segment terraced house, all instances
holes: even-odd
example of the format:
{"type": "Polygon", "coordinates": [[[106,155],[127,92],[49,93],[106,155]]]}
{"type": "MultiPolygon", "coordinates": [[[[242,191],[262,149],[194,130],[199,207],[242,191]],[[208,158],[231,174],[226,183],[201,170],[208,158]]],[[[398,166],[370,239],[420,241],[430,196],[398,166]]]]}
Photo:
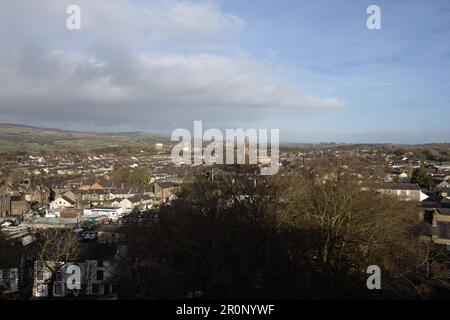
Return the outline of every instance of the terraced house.
{"type": "Polygon", "coordinates": [[[391,195],[397,197],[402,200],[407,201],[415,201],[420,202],[428,198],[426,194],[422,192],[420,187],[416,184],[408,183],[385,183],[377,189],[383,194],[391,195]]]}
{"type": "Polygon", "coordinates": [[[0,193],[0,217],[4,217],[10,214],[10,199],[9,195],[4,193],[0,193]]]}

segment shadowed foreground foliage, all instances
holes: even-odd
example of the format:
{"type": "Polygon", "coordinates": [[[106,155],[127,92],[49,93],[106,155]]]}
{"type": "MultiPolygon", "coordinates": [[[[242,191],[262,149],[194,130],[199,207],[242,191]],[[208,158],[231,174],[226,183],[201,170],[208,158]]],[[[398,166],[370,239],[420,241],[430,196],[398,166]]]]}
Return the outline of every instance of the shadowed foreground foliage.
{"type": "Polygon", "coordinates": [[[149,299],[182,299],[191,292],[202,292],[202,297],[208,299],[308,299],[423,298],[432,297],[437,283],[441,286],[441,275],[437,269],[431,278],[426,279],[423,271],[427,261],[435,255],[427,243],[419,242],[417,231],[419,209],[416,204],[397,201],[383,196],[365,187],[365,182],[347,170],[337,166],[323,168],[274,177],[263,177],[251,174],[216,174],[214,181],[204,176],[189,177],[176,201],[162,209],[160,223],[146,227],[128,227],[125,243],[129,248],[128,256],[121,264],[117,287],[121,296],[149,299]],[[382,268],[382,291],[369,291],[366,286],[366,268],[372,264],[382,268]]]}

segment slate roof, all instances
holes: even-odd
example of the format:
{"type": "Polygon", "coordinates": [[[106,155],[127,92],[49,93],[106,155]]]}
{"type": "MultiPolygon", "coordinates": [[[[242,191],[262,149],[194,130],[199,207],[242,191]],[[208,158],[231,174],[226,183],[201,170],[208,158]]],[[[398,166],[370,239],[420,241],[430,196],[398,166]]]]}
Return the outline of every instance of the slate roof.
{"type": "Polygon", "coordinates": [[[64,196],[59,197],[71,204],[74,205],[76,202],[67,197],[63,195],[64,196]]]}
{"type": "Polygon", "coordinates": [[[165,189],[167,188],[171,188],[179,186],[179,184],[172,182],[168,182],[168,181],[166,182],[157,182],[157,185],[161,188],[165,189]]]}
{"type": "Polygon", "coordinates": [[[446,239],[450,239],[450,223],[446,222],[439,222],[437,228],[438,237],[446,239]]]}
{"type": "Polygon", "coordinates": [[[407,183],[386,183],[382,185],[381,184],[381,189],[396,190],[420,190],[420,188],[417,184],[407,183]]]}

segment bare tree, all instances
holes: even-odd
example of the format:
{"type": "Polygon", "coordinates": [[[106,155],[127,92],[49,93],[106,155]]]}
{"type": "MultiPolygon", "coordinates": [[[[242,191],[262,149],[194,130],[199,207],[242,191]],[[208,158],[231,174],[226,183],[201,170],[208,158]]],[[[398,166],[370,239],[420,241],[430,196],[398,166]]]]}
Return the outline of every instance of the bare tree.
{"type": "Polygon", "coordinates": [[[350,298],[428,298],[441,275],[436,271],[431,282],[422,272],[437,255],[431,243],[420,241],[418,231],[418,213],[421,209],[415,202],[402,202],[378,193],[372,185],[371,171],[352,159],[336,159],[326,154],[319,159],[285,171],[274,177],[260,177],[250,170],[217,170],[213,177],[204,175],[192,176],[186,179],[178,196],[169,206],[162,207],[158,224],[145,227],[129,227],[124,240],[129,250],[127,256],[123,261],[120,287],[125,288],[124,296],[136,294],[145,298],[179,298],[188,292],[200,290],[209,298],[299,298],[303,299],[350,298]],[[382,269],[383,289],[378,295],[366,289],[367,267],[377,264],[382,269]]]}
{"type": "Polygon", "coordinates": [[[53,288],[56,278],[57,272],[61,270],[67,263],[76,261],[80,253],[79,240],[75,233],[71,230],[52,228],[43,230],[35,231],[34,235],[37,245],[36,252],[37,260],[51,273],[51,277],[45,281],[49,288],[49,295],[52,296],[53,292],[53,288]]]}
{"type": "MultiPolygon", "coordinates": [[[[346,160],[344,165],[338,162],[315,163],[305,174],[288,177],[284,184],[287,190],[285,194],[286,207],[280,221],[284,227],[304,235],[309,234],[307,247],[300,247],[304,259],[312,262],[312,269],[322,281],[316,285],[329,291],[320,293],[325,296],[333,295],[343,287],[342,281],[348,283],[354,279],[364,279],[366,268],[371,265],[379,265],[386,274],[383,281],[384,293],[395,294],[400,292],[421,298],[427,289],[419,290],[415,283],[426,286],[427,281],[420,273],[436,255],[430,243],[419,241],[417,213],[421,210],[417,203],[402,201],[379,194],[367,179],[359,173],[363,172],[357,165],[346,160]]],[[[361,287],[365,286],[365,281],[359,281],[361,287]]]]}

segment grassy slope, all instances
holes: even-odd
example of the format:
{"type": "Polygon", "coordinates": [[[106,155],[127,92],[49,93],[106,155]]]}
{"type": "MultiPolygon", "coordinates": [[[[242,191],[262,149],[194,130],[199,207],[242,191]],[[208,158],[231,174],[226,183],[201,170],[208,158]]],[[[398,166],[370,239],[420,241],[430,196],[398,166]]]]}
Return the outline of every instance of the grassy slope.
{"type": "Polygon", "coordinates": [[[4,124],[0,124],[0,153],[20,151],[38,152],[43,151],[51,152],[58,151],[84,151],[105,148],[112,145],[127,146],[150,146],[157,142],[167,142],[169,137],[151,133],[105,133],[68,131],[4,124]]]}

